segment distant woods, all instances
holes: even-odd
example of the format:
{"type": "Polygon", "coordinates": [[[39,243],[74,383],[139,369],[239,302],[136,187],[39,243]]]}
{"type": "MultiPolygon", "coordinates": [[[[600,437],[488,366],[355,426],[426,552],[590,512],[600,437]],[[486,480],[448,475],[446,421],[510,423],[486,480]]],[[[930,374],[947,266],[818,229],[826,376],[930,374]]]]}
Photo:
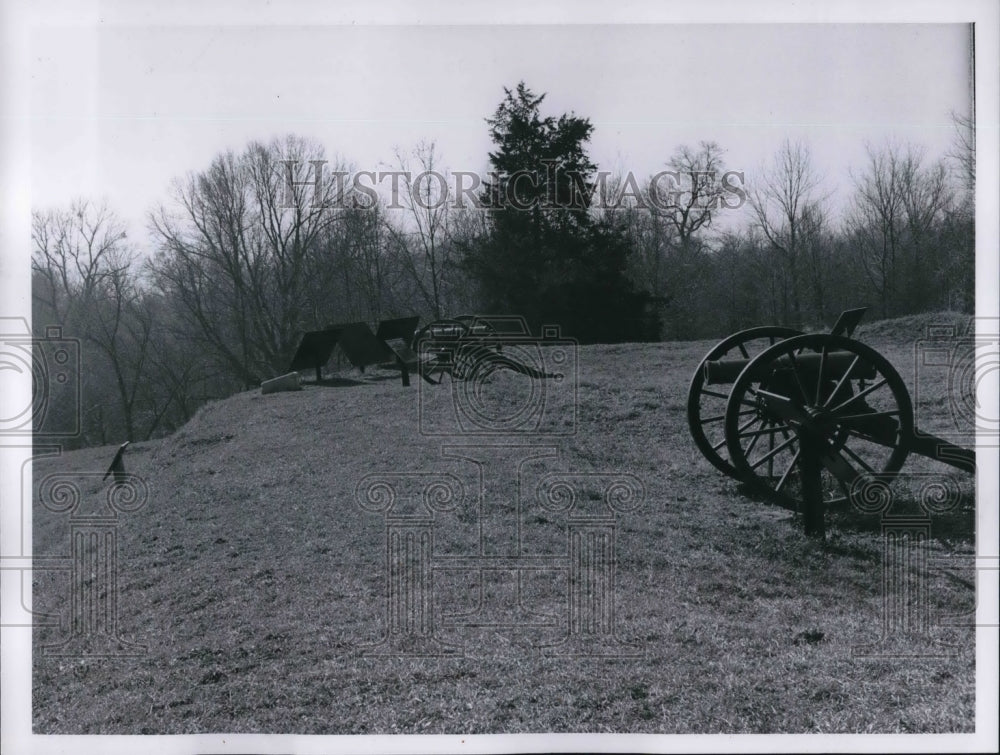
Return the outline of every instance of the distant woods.
{"type": "Polygon", "coordinates": [[[327,155],[322,144],[293,135],[218,155],[209,165],[174,181],[168,202],[149,213],[149,242],[130,238],[114,209],[90,201],[34,212],[32,230],[33,320],[36,338],[54,323],[80,342],[83,371],[81,446],[159,437],[184,423],[204,401],[250,387],[285,370],[302,332],[340,322],[369,321],[415,313],[427,320],[475,312],[524,315],[534,328],[553,322],[583,343],[711,338],[760,323],[821,328],[845,308],[868,304],[880,318],[944,309],[973,312],[975,132],[971,120],[956,117],[954,147],[942,161],[929,160],[919,145],[890,142],[868,146],[866,160],[852,169],[849,196],[837,198],[845,209],[833,218],[831,196],[805,144],[786,142],[760,169],[726,166],[724,149],[713,142],[679,146],[647,175],[601,173],[586,150],[593,127],[585,116],[543,114],[544,98],[521,84],[506,93],[486,124],[494,144],[486,176],[449,171],[433,142],[397,151],[380,176],[327,155]],[[717,222],[724,213],[739,211],[742,225],[717,222]]]}

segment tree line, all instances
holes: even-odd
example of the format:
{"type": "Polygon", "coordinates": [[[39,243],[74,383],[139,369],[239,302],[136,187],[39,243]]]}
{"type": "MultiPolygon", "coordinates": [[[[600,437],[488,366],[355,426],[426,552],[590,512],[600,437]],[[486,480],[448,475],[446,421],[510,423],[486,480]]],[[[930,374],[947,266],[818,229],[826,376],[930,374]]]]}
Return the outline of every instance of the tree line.
{"type": "Polygon", "coordinates": [[[853,173],[848,209],[834,221],[830,201],[805,144],[786,142],[763,171],[734,183],[719,144],[681,145],[666,159],[665,182],[601,174],[586,152],[593,125],[577,114],[543,115],[544,98],[522,83],[509,91],[486,122],[493,142],[490,175],[475,188],[477,203],[461,203],[433,142],[396,152],[392,201],[341,180],[353,167],[327,157],[322,144],[293,134],[219,155],[206,167],[173,181],[168,200],[148,215],[152,249],[137,245],[114,210],[85,200],[32,214],[33,320],[36,338],[52,323],[82,342],[82,446],[157,437],[185,423],[203,402],[251,387],[285,370],[303,332],[341,323],[420,313],[425,321],[465,313],[521,314],[533,328],[553,322],[582,343],[709,338],[761,323],[820,328],[845,308],[868,304],[882,318],[940,309],[974,310],[974,133],[971,119],[956,118],[955,150],[943,160],[930,161],[916,144],[869,145],[866,163],[853,173]],[[745,202],[743,227],[718,230],[719,213],[745,202]],[[598,201],[613,192],[616,202],[598,201]]]}

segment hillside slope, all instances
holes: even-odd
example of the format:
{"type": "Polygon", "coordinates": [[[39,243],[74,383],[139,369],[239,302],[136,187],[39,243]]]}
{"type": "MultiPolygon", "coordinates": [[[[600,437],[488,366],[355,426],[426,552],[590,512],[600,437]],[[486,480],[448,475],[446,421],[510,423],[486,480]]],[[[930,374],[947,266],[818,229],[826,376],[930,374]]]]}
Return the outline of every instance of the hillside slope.
{"type": "MultiPolygon", "coordinates": [[[[144,646],[136,657],[89,658],[48,656],[41,648],[68,636],[68,575],[58,570],[35,576],[35,608],[62,616],[63,626],[35,630],[35,731],[53,733],[185,733],[209,731],[324,733],[455,733],[537,731],[757,732],[971,731],[974,712],[974,651],[972,630],[934,624],[929,635],[948,649],[914,661],[877,648],[883,616],[878,522],[840,522],[824,546],[807,540],[786,512],[749,500],[702,458],[689,439],[684,412],[689,375],[711,343],[594,346],[579,349],[576,396],[566,384],[545,389],[542,433],[519,437],[427,434],[457,427],[456,401],[504,413],[540,400],[527,376],[498,372],[476,395],[454,394],[451,385],[402,387],[388,372],[264,397],[254,390],[205,406],[184,428],[165,440],[131,445],[125,467],[149,488],[145,507],[118,517],[118,636],[144,646]],[[401,485],[425,473],[458,481],[462,492],[447,510],[434,510],[428,616],[445,657],[405,658],[394,644],[383,657],[371,652],[392,621],[398,595],[387,571],[387,519],[358,505],[357,488],[374,474],[401,485]],[[565,512],[540,506],[535,490],[554,472],[589,474],[584,485],[627,475],[641,482],[645,498],[636,510],[615,515],[612,608],[572,608],[565,512]],[[608,657],[547,655],[542,646],[559,642],[579,612],[610,624],[608,657]],[[488,558],[531,556],[534,568],[519,576],[488,558]]],[[[36,489],[52,474],[74,480],[96,506],[108,487],[81,473],[103,472],[115,449],[104,446],[35,462],[36,489]]],[[[34,553],[57,556],[70,554],[69,519],[35,504],[34,553]]],[[[931,587],[933,619],[969,610],[974,596],[964,585],[936,574],[931,587]]],[[[913,323],[904,334],[887,324],[874,339],[913,385],[913,323]]],[[[932,542],[933,554],[970,554],[969,511],[946,530],[968,534],[932,542]]],[[[920,417],[943,428],[952,418],[941,386],[920,417]]],[[[904,647],[927,655],[926,637],[904,647]]],[[[589,486],[580,501],[600,498],[589,486]]]]}

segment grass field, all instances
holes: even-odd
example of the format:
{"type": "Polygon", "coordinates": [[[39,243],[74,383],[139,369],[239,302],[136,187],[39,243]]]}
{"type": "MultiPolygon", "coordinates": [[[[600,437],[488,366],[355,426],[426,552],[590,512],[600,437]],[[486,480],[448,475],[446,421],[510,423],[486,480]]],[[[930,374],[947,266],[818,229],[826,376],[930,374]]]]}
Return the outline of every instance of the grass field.
{"type": "MultiPolygon", "coordinates": [[[[34,584],[35,610],[61,616],[61,626],[41,626],[34,631],[33,716],[37,733],[168,734],[207,732],[281,732],[311,734],[570,732],[740,733],[745,732],[968,732],[974,730],[974,630],[952,619],[974,608],[969,572],[928,572],[928,631],[879,641],[883,633],[883,546],[879,519],[846,513],[831,516],[826,543],[806,539],[792,514],[748,498],[701,457],[688,436],[684,410],[689,377],[711,342],[582,347],[578,353],[578,393],[561,389],[546,396],[549,428],[573,434],[483,438],[420,434],[420,411],[439,418],[454,410],[448,381],[434,389],[373,376],[264,397],[254,390],[206,406],[173,437],[130,446],[125,467],[149,486],[148,503],[117,521],[118,634],[145,647],[137,657],[50,656],[42,649],[69,636],[69,572],[38,572],[34,584]],[[356,502],[356,486],[369,474],[429,472],[454,474],[466,493],[451,509],[434,514],[434,558],[474,555],[478,546],[565,559],[566,517],[539,506],[532,491],[549,472],[629,474],[641,481],[645,496],[637,510],[616,515],[614,657],[546,655],[538,646],[567,634],[566,571],[539,569],[523,577],[519,602],[511,602],[513,572],[436,569],[432,596],[437,638],[459,652],[433,658],[371,655],[387,626],[386,523],[356,502]],[[491,626],[445,618],[475,611],[480,594],[515,626],[491,626]],[[521,466],[522,506],[517,506],[517,444],[552,446],[554,455],[521,466]],[[441,447],[477,445],[481,464],[445,457],[441,447]]],[[[914,385],[914,346],[926,321],[913,319],[868,325],[857,336],[884,352],[919,396],[918,425],[942,433],[953,421],[946,384],[914,385]]],[[[965,564],[974,550],[972,477],[963,481],[963,505],[933,520],[927,558],[965,564]]],[[[35,461],[34,484],[55,473],[80,486],[84,502],[100,502],[108,485],[83,473],[104,471],[115,449],[103,446],[35,461]]],[[[33,539],[35,556],[70,554],[70,520],[35,503],[33,539]]],[[[482,386],[481,401],[502,408],[525,398],[529,377],[500,372],[482,386]]],[[[935,473],[935,462],[910,458],[904,471],[935,473]]]]}

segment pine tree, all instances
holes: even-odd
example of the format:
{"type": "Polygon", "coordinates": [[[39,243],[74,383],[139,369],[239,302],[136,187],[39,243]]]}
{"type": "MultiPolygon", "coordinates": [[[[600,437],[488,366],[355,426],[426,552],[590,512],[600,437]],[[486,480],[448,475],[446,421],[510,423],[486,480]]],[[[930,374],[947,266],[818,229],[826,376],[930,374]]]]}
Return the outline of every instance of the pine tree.
{"type": "Polygon", "coordinates": [[[609,225],[596,219],[589,208],[596,169],[585,149],[594,128],[588,119],[571,114],[544,118],[539,111],[545,95],[535,95],[522,81],[514,91],[505,88],[505,96],[492,118],[487,119],[495,149],[490,154],[492,173],[480,196],[487,208],[486,232],[467,249],[466,266],[479,283],[487,311],[523,315],[535,331],[541,324],[559,324],[564,334],[585,342],[613,342],[656,339],[658,328],[645,314],[645,296],[634,291],[625,274],[627,244],[622,235],[609,225]]]}

